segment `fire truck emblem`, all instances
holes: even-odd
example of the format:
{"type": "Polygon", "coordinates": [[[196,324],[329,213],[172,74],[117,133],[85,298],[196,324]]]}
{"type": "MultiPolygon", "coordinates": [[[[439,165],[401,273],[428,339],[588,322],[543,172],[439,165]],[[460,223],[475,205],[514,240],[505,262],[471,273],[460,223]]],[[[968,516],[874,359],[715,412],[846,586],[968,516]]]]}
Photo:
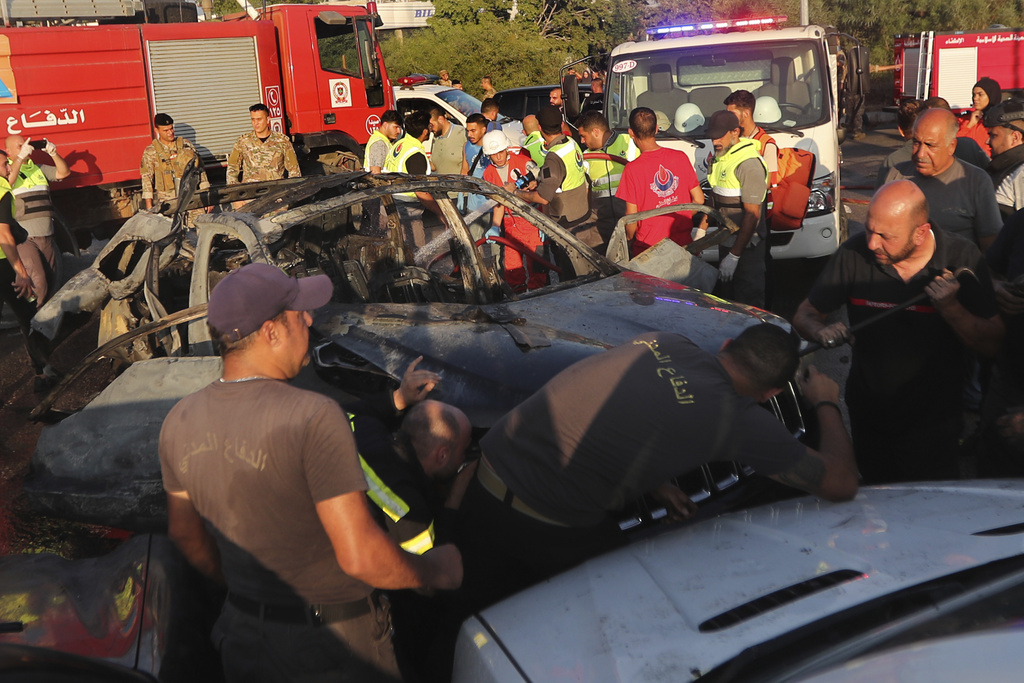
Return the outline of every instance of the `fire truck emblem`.
{"type": "Polygon", "coordinates": [[[332,108],[347,107],[352,107],[350,81],[346,78],[342,79],[331,79],[329,82],[329,88],[332,108]]]}

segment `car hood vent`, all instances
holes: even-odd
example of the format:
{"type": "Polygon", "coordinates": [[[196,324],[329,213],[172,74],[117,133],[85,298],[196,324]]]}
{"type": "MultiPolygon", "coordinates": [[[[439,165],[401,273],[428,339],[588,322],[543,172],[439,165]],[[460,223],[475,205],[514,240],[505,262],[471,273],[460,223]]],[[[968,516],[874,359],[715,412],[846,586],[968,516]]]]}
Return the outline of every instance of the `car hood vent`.
{"type": "Polygon", "coordinates": [[[1024,522],[980,531],[972,533],[973,536],[1006,536],[1020,534],[1024,533],[1024,522]]]}
{"type": "Polygon", "coordinates": [[[867,577],[864,573],[859,571],[845,569],[828,573],[773,592],[738,606],[709,619],[700,624],[699,629],[701,633],[713,633],[730,627],[797,600],[842,584],[867,577]]]}

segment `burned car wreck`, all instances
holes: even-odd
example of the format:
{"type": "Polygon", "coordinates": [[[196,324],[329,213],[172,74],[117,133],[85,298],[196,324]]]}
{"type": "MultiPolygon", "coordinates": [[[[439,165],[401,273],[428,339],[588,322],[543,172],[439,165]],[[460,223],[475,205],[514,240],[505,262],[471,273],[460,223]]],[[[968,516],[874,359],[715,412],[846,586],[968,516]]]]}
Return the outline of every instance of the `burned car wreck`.
{"type": "MultiPolygon", "coordinates": [[[[239,211],[198,216],[194,230],[182,228],[183,211],[171,216],[144,212],[130,219],[101,252],[93,266],[72,278],[38,314],[33,325],[51,339],[61,339],[69,325],[87,315],[99,317],[99,347],[33,410],[33,417],[56,422],[43,428],[24,487],[35,507],[53,515],[132,529],[161,528],[165,514],[157,447],[160,424],[176,401],[219,377],[220,364],[203,317],[209,292],[224,275],[247,262],[269,262],[296,277],[326,273],[335,286],[333,302],[316,312],[311,336],[314,364],[295,381],[343,400],[378,391],[400,375],[415,358],[444,378],[432,396],[463,408],[479,434],[567,365],[653,329],[682,333],[712,353],[747,326],[766,320],[785,327],[788,323],[766,311],[728,302],[656,275],[658,259],[620,265],[594,251],[567,230],[501,188],[471,177],[376,175],[358,172],[222,188],[197,195],[183,209],[248,200],[239,211]],[[474,236],[473,216],[463,217],[455,207],[459,194],[479,194],[526,218],[547,235],[548,255],[536,262],[549,274],[547,286],[518,292],[505,280],[492,246],[474,236]],[[395,194],[429,193],[441,212],[409,221],[408,202],[396,201],[395,194]],[[83,400],[71,401],[69,388],[100,367],[109,375],[83,400]]],[[[698,501],[744,477],[739,464],[692,473],[679,484],[698,501]]],[[[766,405],[796,433],[804,428],[795,390],[766,405]]],[[[665,242],[675,279],[686,281],[686,250],[665,242]]],[[[659,514],[640,505],[623,525],[641,524],[659,514]]],[[[499,240],[504,249],[518,249],[516,243],[499,240]]]]}

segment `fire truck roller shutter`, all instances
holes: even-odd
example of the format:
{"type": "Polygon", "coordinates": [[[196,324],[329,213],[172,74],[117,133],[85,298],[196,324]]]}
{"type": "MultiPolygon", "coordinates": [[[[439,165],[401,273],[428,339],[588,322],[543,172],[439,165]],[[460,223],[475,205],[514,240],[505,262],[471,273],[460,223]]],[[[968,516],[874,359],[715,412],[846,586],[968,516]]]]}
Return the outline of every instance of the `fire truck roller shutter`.
{"type": "Polygon", "coordinates": [[[252,131],[248,107],[263,100],[260,89],[254,40],[250,37],[229,37],[212,39],[147,41],[156,111],[169,114],[175,120],[175,133],[194,143],[206,163],[226,160],[240,134],[252,131]],[[208,73],[211,65],[216,65],[218,87],[208,87],[208,80],[200,75],[208,73]]]}

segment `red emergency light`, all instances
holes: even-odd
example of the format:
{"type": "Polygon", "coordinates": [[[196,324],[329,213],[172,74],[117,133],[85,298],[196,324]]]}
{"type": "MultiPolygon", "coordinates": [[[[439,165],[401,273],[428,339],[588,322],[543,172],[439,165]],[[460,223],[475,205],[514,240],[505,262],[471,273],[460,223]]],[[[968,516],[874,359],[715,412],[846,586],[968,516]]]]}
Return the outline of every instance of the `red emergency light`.
{"type": "Polygon", "coordinates": [[[398,79],[398,85],[408,87],[420,84],[424,84],[428,82],[427,76],[419,75],[414,75],[401,78],[398,79]]]}
{"type": "Polygon", "coordinates": [[[788,18],[787,16],[774,16],[770,17],[754,18],[736,20],[727,20],[648,28],[645,33],[649,36],[663,36],[674,33],[688,33],[700,31],[718,31],[727,29],[746,28],[754,28],[761,29],[775,27],[785,22],[788,18]]]}

